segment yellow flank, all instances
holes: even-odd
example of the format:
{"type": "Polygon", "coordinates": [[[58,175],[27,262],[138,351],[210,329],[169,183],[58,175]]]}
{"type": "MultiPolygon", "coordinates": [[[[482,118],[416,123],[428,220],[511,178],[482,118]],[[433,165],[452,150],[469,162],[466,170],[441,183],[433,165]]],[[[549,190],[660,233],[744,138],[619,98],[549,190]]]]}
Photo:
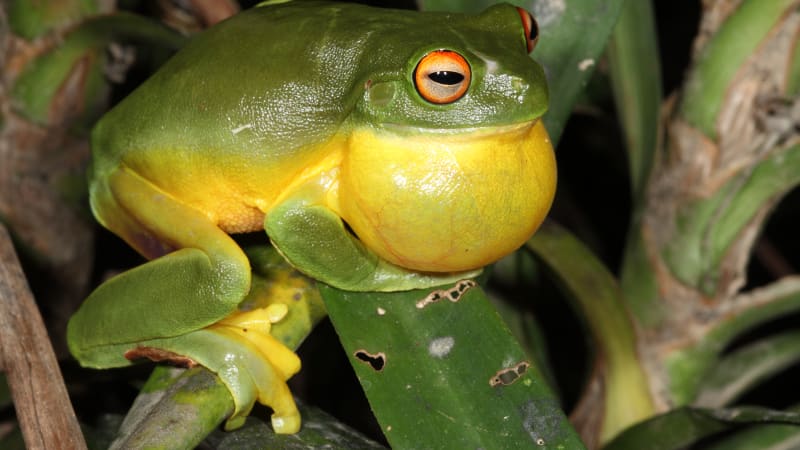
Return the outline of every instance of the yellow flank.
{"type": "Polygon", "coordinates": [[[443,272],[471,270],[493,262],[522,245],[542,222],[553,200],[556,182],[556,169],[554,153],[547,133],[540,121],[465,132],[422,132],[408,135],[364,128],[355,130],[350,138],[340,172],[339,200],[342,216],[371,250],[390,262],[413,270],[443,272]]]}
{"type": "Polygon", "coordinates": [[[201,152],[177,148],[135,152],[126,156],[123,165],[145,178],[155,187],[176,201],[199,211],[226,233],[241,233],[262,230],[265,216],[272,207],[294,194],[305,184],[311,182],[319,185],[320,190],[335,189],[335,173],[346,138],[340,135],[334,135],[325,143],[280,154],[273,149],[262,154],[222,154],[212,149],[201,152]],[[333,169],[334,176],[327,174],[333,169]]]}

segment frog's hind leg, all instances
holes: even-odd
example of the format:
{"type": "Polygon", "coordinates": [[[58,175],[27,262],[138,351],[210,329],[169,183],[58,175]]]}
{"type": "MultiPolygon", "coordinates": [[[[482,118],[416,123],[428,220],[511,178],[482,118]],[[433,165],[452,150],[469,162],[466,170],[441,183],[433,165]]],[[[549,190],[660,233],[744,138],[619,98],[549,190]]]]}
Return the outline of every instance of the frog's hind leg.
{"type": "Polygon", "coordinates": [[[176,200],[134,172],[122,168],[92,188],[92,206],[102,223],[146,255],[155,259],[106,281],[92,293],[69,323],[68,340],[72,353],[85,366],[100,368],[122,366],[130,363],[126,357],[147,355],[151,349],[188,358],[216,371],[233,396],[235,405],[234,417],[241,419],[257,398],[275,410],[276,421],[283,419],[289,426],[277,431],[292,432],[299,428],[299,415],[284,381],[299,369],[299,360],[284,358],[287,367],[273,365],[274,356],[263,357],[263,348],[253,348],[253,344],[230,334],[218,333],[211,325],[235,313],[239,304],[249,291],[251,280],[250,263],[240,247],[206,215],[176,200]],[[213,347],[189,345],[205,335],[230,344],[213,347]],[[231,368],[226,365],[229,359],[241,361],[242,367],[231,368]],[[233,357],[235,350],[224,352],[223,348],[242,350],[233,357]]]}
{"type": "Polygon", "coordinates": [[[137,342],[146,339],[170,337],[205,327],[232,313],[250,289],[250,268],[248,260],[237,244],[202,213],[175,200],[135,173],[123,168],[109,176],[107,188],[112,198],[102,198],[103,202],[93,205],[103,221],[108,221],[112,229],[148,256],[157,256],[161,248],[176,250],[108,280],[92,293],[70,323],[70,341],[80,343],[80,348],[72,349],[84,364],[100,367],[122,364],[124,358],[122,354],[107,355],[109,336],[119,343],[137,342]]]}
{"type": "Polygon", "coordinates": [[[148,229],[145,223],[140,222],[126,209],[121,206],[106,180],[92,182],[90,189],[90,206],[95,217],[103,226],[125,241],[140,254],[149,260],[162,256],[175,250],[148,229]]]}

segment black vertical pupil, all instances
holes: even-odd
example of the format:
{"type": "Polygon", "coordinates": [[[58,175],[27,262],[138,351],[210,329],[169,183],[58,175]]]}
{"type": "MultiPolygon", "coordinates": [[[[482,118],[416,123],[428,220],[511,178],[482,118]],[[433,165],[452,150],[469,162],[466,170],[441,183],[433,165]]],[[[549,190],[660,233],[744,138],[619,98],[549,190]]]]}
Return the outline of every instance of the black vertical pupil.
{"type": "Polygon", "coordinates": [[[439,84],[448,85],[455,85],[461,83],[465,78],[463,74],[457,72],[449,71],[436,71],[428,74],[429,79],[439,84]]]}
{"type": "Polygon", "coordinates": [[[538,36],[538,28],[536,20],[533,17],[530,13],[528,13],[530,20],[530,27],[529,38],[531,41],[535,40],[538,36]]]}

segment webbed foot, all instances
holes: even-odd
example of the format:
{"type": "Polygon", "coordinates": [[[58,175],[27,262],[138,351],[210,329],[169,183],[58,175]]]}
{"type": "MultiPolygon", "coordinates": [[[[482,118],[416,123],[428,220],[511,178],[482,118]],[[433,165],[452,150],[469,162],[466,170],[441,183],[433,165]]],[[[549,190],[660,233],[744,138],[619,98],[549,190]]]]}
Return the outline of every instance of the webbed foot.
{"type": "MultiPolygon", "coordinates": [[[[207,331],[239,343],[248,349],[248,353],[237,358],[230,354],[225,354],[225,359],[236,358],[245,363],[245,367],[236,367],[249,371],[257,393],[257,401],[273,409],[272,422],[275,433],[295,433],[300,429],[301,419],[286,381],[300,370],[301,364],[299,357],[271,334],[272,325],[282,320],[288,312],[288,306],[282,303],[274,303],[265,307],[247,311],[239,311],[206,328],[207,331]],[[252,361],[254,356],[262,361],[252,361]]],[[[233,374],[226,370],[217,374],[230,389],[237,407],[225,428],[237,427],[252,407],[253,400],[243,395],[237,400],[238,388],[241,382],[239,373],[233,374]]],[[[251,389],[243,389],[242,394],[251,394],[251,389]]]]}

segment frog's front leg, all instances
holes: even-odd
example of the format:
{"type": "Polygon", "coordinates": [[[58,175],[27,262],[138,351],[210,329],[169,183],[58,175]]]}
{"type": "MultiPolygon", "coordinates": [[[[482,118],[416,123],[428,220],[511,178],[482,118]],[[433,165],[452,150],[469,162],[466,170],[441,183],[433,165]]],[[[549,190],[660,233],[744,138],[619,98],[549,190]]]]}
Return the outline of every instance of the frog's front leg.
{"type": "Polygon", "coordinates": [[[313,184],[271,210],[267,216],[264,227],[274,245],[283,256],[298,269],[311,277],[341,289],[356,291],[398,291],[424,288],[441,285],[476,276],[480,273],[480,269],[468,272],[452,273],[432,273],[409,270],[387,262],[371,251],[345,227],[343,220],[329,208],[317,201],[322,195],[313,194],[316,188],[313,184]]]}
{"type": "Polygon", "coordinates": [[[68,327],[68,342],[72,353],[84,366],[98,368],[117,367],[130,364],[129,358],[144,356],[179,360],[187,358],[214,370],[231,392],[236,407],[228,426],[241,422],[257,398],[274,409],[273,421],[277,432],[295,432],[299,427],[299,415],[284,381],[299,369],[299,360],[269,335],[269,323],[262,324],[259,336],[254,339],[243,337],[240,330],[252,322],[252,317],[242,317],[236,308],[250,289],[251,277],[248,259],[236,243],[203,214],[177,201],[135,173],[123,167],[93,186],[93,206],[99,218],[113,231],[141,250],[153,249],[156,240],[174,251],[106,281],[91,294],[71,320],[68,327]]]}

